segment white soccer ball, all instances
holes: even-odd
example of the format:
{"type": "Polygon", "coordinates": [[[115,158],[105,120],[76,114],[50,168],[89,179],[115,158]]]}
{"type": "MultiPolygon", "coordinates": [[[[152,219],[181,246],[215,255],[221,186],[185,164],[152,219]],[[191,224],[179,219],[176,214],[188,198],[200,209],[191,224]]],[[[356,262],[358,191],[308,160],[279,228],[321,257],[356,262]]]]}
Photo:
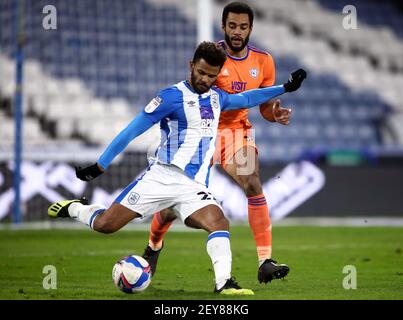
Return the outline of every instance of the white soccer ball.
{"type": "Polygon", "coordinates": [[[120,290],[126,293],[136,293],[144,291],[150,284],[151,280],[151,269],[147,261],[143,258],[139,256],[135,255],[129,255],[118,261],[115,264],[112,271],[112,277],[115,284],[120,290]]]}

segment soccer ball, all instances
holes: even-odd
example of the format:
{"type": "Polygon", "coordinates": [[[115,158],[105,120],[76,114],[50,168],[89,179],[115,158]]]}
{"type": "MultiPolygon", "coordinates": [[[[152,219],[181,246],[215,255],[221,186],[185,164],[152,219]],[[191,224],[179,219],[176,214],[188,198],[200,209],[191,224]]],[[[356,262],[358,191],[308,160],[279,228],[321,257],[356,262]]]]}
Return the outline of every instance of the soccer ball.
{"type": "Polygon", "coordinates": [[[115,284],[120,290],[126,293],[136,293],[144,291],[150,284],[151,280],[151,270],[149,265],[147,261],[143,258],[139,256],[135,255],[129,255],[118,261],[115,264],[112,271],[112,277],[115,284]]]}

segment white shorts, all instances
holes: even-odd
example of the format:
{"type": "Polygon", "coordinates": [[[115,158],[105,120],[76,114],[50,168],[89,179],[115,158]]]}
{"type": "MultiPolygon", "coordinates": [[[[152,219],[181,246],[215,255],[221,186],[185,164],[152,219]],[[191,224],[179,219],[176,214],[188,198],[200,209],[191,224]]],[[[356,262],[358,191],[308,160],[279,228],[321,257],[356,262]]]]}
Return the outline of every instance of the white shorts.
{"type": "Polygon", "coordinates": [[[139,214],[146,217],[166,208],[172,208],[180,219],[184,222],[186,218],[196,211],[208,205],[215,205],[222,209],[217,201],[207,187],[191,179],[179,168],[175,166],[156,163],[149,167],[147,171],[124,189],[120,195],[116,198],[115,202],[118,203],[139,214]]]}

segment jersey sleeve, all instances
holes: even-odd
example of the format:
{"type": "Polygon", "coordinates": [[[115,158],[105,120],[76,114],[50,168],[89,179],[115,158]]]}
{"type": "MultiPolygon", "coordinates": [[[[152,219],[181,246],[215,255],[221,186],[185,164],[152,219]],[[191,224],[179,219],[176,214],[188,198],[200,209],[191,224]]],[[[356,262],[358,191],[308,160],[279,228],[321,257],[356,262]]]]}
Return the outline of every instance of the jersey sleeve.
{"type": "Polygon", "coordinates": [[[150,101],[143,111],[144,116],[150,119],[154,124],[166,117],[175,110],[175,102],[178,98],[179,90],[173,87],[170,87],[159,92],[159,94],[150,101]]]}
{"type": "Polygon", "coordinates": [[[116,156],[124,150],[130,142],[149,129],[155,124],[175,110],[175,101],[177,101],[177,90],[173,87],[162,90],[155,98],[153,98],[150,102],[136,117],[127,127],[118,134],[105,150],[98,160],[98,164],[100,164],[102,168],[106,169],[116,156]]]}
{"type": "Polygon", "coordinates": [[[220,101],[221,110],[224,110],[230,103],[229,94],[223,90],[216,88],[218,89],[217,92],[219,93],[220,101]]]}
{"type": "Polygon", "coordinates": [[[271,55],[269,54],[267,54],[267,56],[265,60],[264,61],[263,68],[264,78],[261,84],[261,87],[266,87],[273,86],[275,82],[275,64],[273,59],[271,55]]]}
{"type": "Polygon", "coordinates": [[[279,86],[274,86],[251,90],[245,91],[241,93],[235,94],[228,94],[228,103],[222,107],[222,110],[235,110],[245,108],[250,108],[258,105],[282,94],[286,92],[283,85],[277,85],[279,86]]]}
{"type": "Polygon", "coordinates": [[[144,116],[144,111],[139,114],[136,117],[127,127],[118,134],[108,146],[100,157],[97,162],[104,169],[106,169],[116,156],[124,150],[131,141],[146,131],[154,125],[154,124],[149,118],[144,116]]]}

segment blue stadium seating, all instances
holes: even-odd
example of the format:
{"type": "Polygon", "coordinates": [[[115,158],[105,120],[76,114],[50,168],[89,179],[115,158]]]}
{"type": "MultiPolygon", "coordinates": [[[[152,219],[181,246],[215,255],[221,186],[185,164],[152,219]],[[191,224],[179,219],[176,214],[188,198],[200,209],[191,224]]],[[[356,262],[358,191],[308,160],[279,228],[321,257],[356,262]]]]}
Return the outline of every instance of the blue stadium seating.
{"type": "Polygon", "coordinates": [[[387,0],[389,1],[363,0],[316,0],[324,7],[341,13],[345,5],[354,5],[357,9],[358,20],[376,27],[386,26],[392,29],[397,36],[403,38],[403,14],[393,5],[393,1],[387,0]]]}
{"type": "MultiPolygon", "coordinates": [[[[42,8],[49,3],[45,0],[25,1],[26,44],[25,49],[26,57],[40,61],[47,72],[58,78],[76,77],[85,81],[87,87],[93,91],[95,95],[101,98],[121,97],[138,107],[145,105],[159,90],[186,77],[188,73],[187,64],[195,49],[196,29],[195,22],[186,20],[175,7],[166,6],[160,7],[154,6],[143,0],[130,1],[120,0],[115,1],[101,0],[70,1],[56,0],[51,2],[58,10],[58,31],[45,31],[42,27],[42,8]]],[[[379,138],[379,123],[388,111],[388,107],[375,93],[354,91],[341,82],[336,75],[318,74],[313,70],[308,70],[309,75],[301,90],[282,98],[283,105],[293,107],[293,122],[290,126],[268,123],[261,118],[257,109],[250,111],[250,118],[256,129],[256,136],[261,161],[290,161],[298,158],[307,150],[314,148],[361,149],[382,144],[379,138]]],[[[0,5],[0,36],[1,50],[10,56],[14,54],[13,6],[15,1],[9,0],[1,0],[0,5]]],[[[295,56],[274,56],[277,69],[277,82],[281,83],[286,81],[290,72],[300,67],[304,67],[295,56]]],[[[221,32],[216,29],[216,38],[221,39],[221,32]]],[[[320,1],[328,6],[330,1],[320,1]]]]}

